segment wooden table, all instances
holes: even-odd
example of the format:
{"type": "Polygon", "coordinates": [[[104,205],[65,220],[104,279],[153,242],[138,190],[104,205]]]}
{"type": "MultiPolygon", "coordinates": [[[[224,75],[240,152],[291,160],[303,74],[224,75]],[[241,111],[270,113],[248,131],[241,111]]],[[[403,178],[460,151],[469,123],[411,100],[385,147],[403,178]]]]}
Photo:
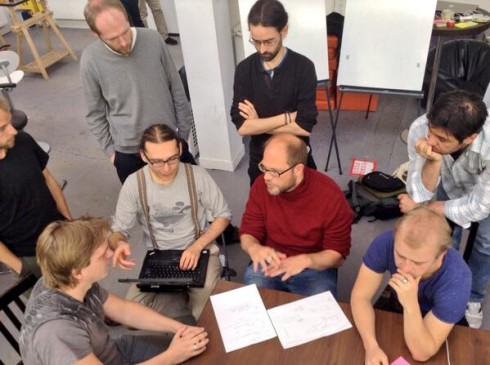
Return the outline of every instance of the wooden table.
{"type": "Polygon", "coordinates": [[[72,50],[55,23],[53,19],[53,12],[48,10],[45,0],[43,3],[43,10],[34,13],[31,18],[24,20],[20,20],[16,13],[15,6],[29,2],[34,2],[35,8],[38,8],[35,0],[0,0],[0,6],[8,8],[12,22],[11,30],[17,34],[17,50],[20,60],[20,69],[26,72],[41,73],[44,79],[49,79],[46,68],[68,56],[77,62],[77,57],[72,50]],[[44,54],[40,55],[34,42],[29,32],[29,28],[36,24],[41,24],[44,30],[47,52],[44,54]],[[24,58],[23,40],[25,39],[34,59],[31,63],[26,64],[24,58]],[[59,40],[64,49],[55,49],[52,44],[49,32],[50,28],[59,40]]]}
{"type": "MultiPolygon", "coordinates": [[[[210,341],[207,351],[195,358],[189,360],[185,364],[228,365],[238,365],[242,364],[253,365],[295,365],[299,364],[316,365],[338,364],[343,365],[364,365],[364,351],[360,337],[355,328],[349,304],[339,303],[349,320],[354,325],[351,329],[295,347],[284,350],[277,337],[264,342],[231,352],[226,354],[211,304],[209,300],[198,322],[199,326],[205,327],[209,335],[210,341]]],[[[445,344],[441,347],[440,351],[429,361],[422,363],[413,360],[403,338],[402,325],[402,315],[381,311],[376,311],[376,322],[378,341],[391,362],[402,355],[411,365],[420,364],[448,364],[445,344]]],[[[475,330],[464,327],[456,326],[452,332],[448,340],[451,365],[480,365],[489,364],[490,358],[490,332],[475,330]]],[[[267,309],[299,299],[300,295],[265,289],[259,289],[263,301],[267,309]]],[[[242,284],[224,281],[219,281],[212,294],[216,294],[240,287],[242,284]]]]}

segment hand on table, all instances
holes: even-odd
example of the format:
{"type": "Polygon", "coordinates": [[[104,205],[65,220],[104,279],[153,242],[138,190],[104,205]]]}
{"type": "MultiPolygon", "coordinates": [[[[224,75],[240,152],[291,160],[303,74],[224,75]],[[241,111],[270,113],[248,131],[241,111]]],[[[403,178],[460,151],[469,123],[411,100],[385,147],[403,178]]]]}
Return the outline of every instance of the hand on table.
{"type": "Polygon", "coordinates": [[[184,326],[179,328],[174,336],[170,345],[166,352],[170,358],[172,364],[179,364],[190,358],[198,355],[205,351],[207,347],[206,347],[209,341],[207,332],[203,328],[199,327],[184,326]]]}

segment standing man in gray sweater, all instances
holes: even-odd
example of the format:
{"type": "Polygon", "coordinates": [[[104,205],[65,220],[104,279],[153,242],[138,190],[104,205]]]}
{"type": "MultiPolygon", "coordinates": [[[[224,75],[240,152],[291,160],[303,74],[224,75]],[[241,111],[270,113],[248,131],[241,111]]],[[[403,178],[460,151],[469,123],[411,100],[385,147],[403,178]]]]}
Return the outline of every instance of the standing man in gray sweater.
{"type": "Polygon", "coordinates": [[[183,145],[182,161],[194,163],[193,157],[188,150],[187,140],[192,124],[192,112],[181,81],[164,41],[158,32],[150,29],[130,27],[127,15],[119,0],[89,0],[84,12],[85,17],[90,29],[99,38],[85,49],[81,58],[81,77],[87,108],[86,118],[90,129],[107,155],[115,166],[120,180],[124,182],[127,177],[146,164],[139,158],[138,143],[143,131],[149,126],[156,123],[165,123],[177,131],[183,145]]]}

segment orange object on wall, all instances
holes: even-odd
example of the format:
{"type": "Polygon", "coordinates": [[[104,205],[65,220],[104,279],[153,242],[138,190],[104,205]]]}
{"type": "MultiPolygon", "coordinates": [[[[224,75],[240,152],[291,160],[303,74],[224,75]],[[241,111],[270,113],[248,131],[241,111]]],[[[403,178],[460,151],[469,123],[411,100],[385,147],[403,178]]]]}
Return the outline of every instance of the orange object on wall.
{"type": "MultiPolygon", "coordinates": [[[[360,111],[367,111],[368,107],[370,94],[356,93],[352,93],[344,92],[341,105],[340,106],[341,110],[360,111]]],[[[373,94],[372,97],[369,110],[372,111],[376,111],[379,98],[378,95],[373,94]]],[[[337,86],[337,102],[340,102],[340,92],[337,86]]]]}
{"type": "MultiPolygon", "coordinates": [[[[339,42],[337,36],[327,35],[329,71],[329,83],[330,105],[331,109],[336,109],[337,105],[340,100],[340,93],[337,86],[338,53],[338,48],[339,42]]],[[[370,94],[348,93],[344,93],[341,108],[341,110],[362,111],[366,111],[368,107],[369,99],[370,94]]],[[[316,93],[316,105],[318,110],[328,110],[327,99],[324,87],[318,87],[316,93]]],[[[376,111],[379,98],[378,95],[373,95],[369,110],[372,111],[376,111]]]]}

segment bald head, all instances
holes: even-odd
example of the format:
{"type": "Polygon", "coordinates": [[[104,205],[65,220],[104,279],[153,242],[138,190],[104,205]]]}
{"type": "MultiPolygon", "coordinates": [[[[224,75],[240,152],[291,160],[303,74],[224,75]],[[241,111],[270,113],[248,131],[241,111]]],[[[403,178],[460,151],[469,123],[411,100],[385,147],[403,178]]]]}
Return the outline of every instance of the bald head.
{"type": "Polygon", "coordinates": [[[451,235],[451,230],[445,218],[426,207],[421,206],[411,211],[398,220],[395,227],[395,241],[402,241],[411,248],[416,249],[432,244],[439,254],[448,250],[451,245],[452,240],[451,235]]]}
{"type": "Polygon", "coordinates": [[[265,144],[265,150],[272,149],[276,149],[284,154],[288,165],[293,166],[299,164],[306,165],[307,161],[308,152],[307,147],[303,140],[292,134],[286,133],[280,133],[272,136],[265,144]]]}
{"type": "Polygon", "coordinates": [[[127,14],[125,9],[120,0],[89,0],[86,5],[84,11],[84,15],[87,23],[92,32],[100,36],[100,33],[96,25],[96,20],[99,14],[109,9],[114,9],[120,11],[124,16],[129,23],[127,14]]]}

